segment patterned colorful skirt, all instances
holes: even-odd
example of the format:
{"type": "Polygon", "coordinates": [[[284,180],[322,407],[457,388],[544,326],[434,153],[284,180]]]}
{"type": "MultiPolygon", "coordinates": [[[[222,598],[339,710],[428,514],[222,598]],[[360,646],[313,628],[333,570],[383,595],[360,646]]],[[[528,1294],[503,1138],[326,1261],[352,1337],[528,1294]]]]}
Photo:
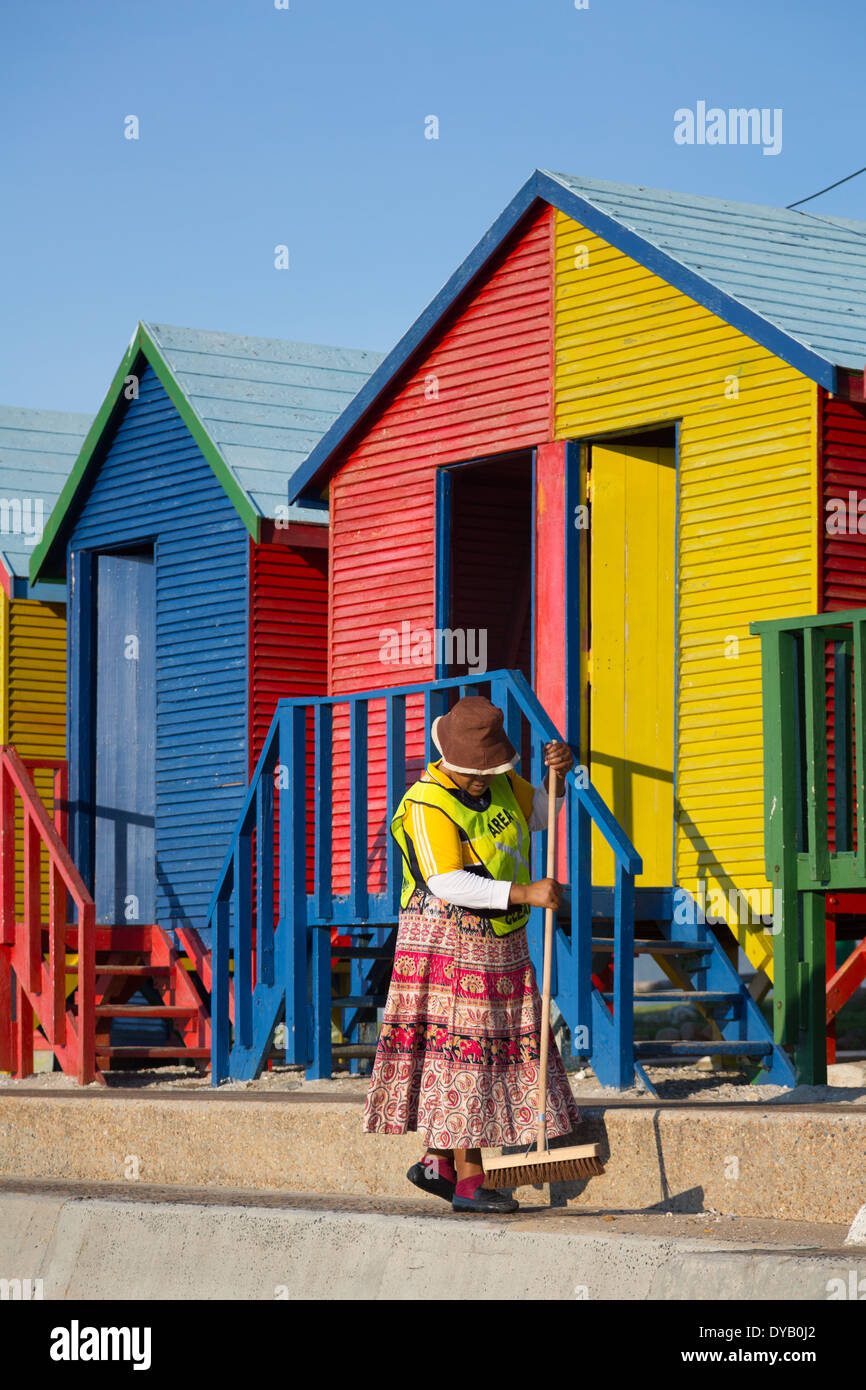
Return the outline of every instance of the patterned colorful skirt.
{"type": "MultiPolygon", "coordinates": [[[[393,1134],[417,1131],[431,1148],[445,1149],[527,1144],[535,1137],[541,1003],[524,929],[499,938],[488,920],[417,890],[400,915],[393,972],[364,1112],[363,1127],[366,1132],[393,1134]]],[[[548,1067],[548,1135],[552,1137],[570,1133],[581,1118],[551,1032],[548,1067]]]]}

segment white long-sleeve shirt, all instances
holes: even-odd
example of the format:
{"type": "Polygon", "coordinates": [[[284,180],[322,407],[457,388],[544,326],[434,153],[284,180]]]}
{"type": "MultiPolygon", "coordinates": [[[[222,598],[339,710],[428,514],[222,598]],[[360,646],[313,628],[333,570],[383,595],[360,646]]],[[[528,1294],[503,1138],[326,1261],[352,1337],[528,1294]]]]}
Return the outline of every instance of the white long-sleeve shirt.
{"type": "MultiPolygon", "coordinates": [[[[447,873],[435,875],[425,880],[430,892],[441,900],[482,913],[492,911],[500,912],[507,909],[512,882],[508,880],[485,879],[464,869],[459,869],[447,873]]],[[[532,811],[528,824],[530,832],[546,829],[548,812],[548,793],[543,784],[535,787],[532,811]]],[[[564,800],[564,794],[556,798],[556,809],[558,814],[564,800]]]]}

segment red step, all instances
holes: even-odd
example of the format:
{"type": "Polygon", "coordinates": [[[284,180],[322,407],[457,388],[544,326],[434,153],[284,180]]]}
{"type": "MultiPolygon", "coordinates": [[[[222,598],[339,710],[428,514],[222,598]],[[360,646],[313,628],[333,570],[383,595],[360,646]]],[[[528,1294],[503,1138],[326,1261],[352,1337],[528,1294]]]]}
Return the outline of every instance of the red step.
{"type": "Polygon", "coordinates": [[[149,977],[156,976],[165,977],[171,974],[171,966],[143,964],[104,964],[97,961],[95,975],[114,975],[136,977],[149,977]]]}
{"type": "Polygon", "coordinates": [[[210,1048],[200,1047],[166,1046],[146,1046],[126,1045],[104,1046],[97,1044],[97,1057],[165,1058],[210,1059],[211,1053],[210,1048]]]}
{"type": "Polygon", "coordinates": [[[98,1017],[150,1017],[173,1018],[188,1018],[196,1014],[196,1009],[191,1006],[147,1005],[109,1005],[96,1005],[95,1012],[98,1017]]]}

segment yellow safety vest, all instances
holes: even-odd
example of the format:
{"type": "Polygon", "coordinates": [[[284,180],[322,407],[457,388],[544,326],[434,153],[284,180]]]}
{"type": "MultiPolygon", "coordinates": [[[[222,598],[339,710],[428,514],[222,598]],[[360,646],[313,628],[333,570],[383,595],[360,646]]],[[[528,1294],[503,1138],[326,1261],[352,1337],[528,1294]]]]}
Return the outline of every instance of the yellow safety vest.
{"type": "MultiPolygon", "coordinates": [[[[429,804],[445,813],[457,827],[461,840],[467,843],[478,864],[464,866],[471,872],[484,871],[483,877],[526,883],[531,881],[528,860],[530,837],[528,825],[506,774],[497,774],[490,783],[490,804],[485,811],[473,810],[438,783],[419,781],[412,786],[403,798],[390,824],[391,832],[402,853],[403,861],[402,906],[406,907],[417,885],[411,868],[403,817],[407,803],[429,804]]],[[[525,925],[530,913],[528,905],[518,905],[500,913],[486,913],[496,934],[503,937],[525,925]]]]}

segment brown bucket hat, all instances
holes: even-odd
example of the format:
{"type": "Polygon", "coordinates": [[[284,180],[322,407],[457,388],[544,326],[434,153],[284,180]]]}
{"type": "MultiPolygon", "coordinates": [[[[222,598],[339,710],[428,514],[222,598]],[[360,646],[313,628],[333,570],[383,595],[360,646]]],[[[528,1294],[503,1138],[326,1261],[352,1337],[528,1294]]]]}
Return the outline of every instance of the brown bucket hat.
{"type": "Polygon", "coordinates": [[[443,762],[448,768],[461,773],[487,776],[507,772],[520,758],[505,733],[503,712],[483,696],[466,696],[456,702],[448,713],[435,719],[431,727],[432,738],[442,755],[443,762]]]}

